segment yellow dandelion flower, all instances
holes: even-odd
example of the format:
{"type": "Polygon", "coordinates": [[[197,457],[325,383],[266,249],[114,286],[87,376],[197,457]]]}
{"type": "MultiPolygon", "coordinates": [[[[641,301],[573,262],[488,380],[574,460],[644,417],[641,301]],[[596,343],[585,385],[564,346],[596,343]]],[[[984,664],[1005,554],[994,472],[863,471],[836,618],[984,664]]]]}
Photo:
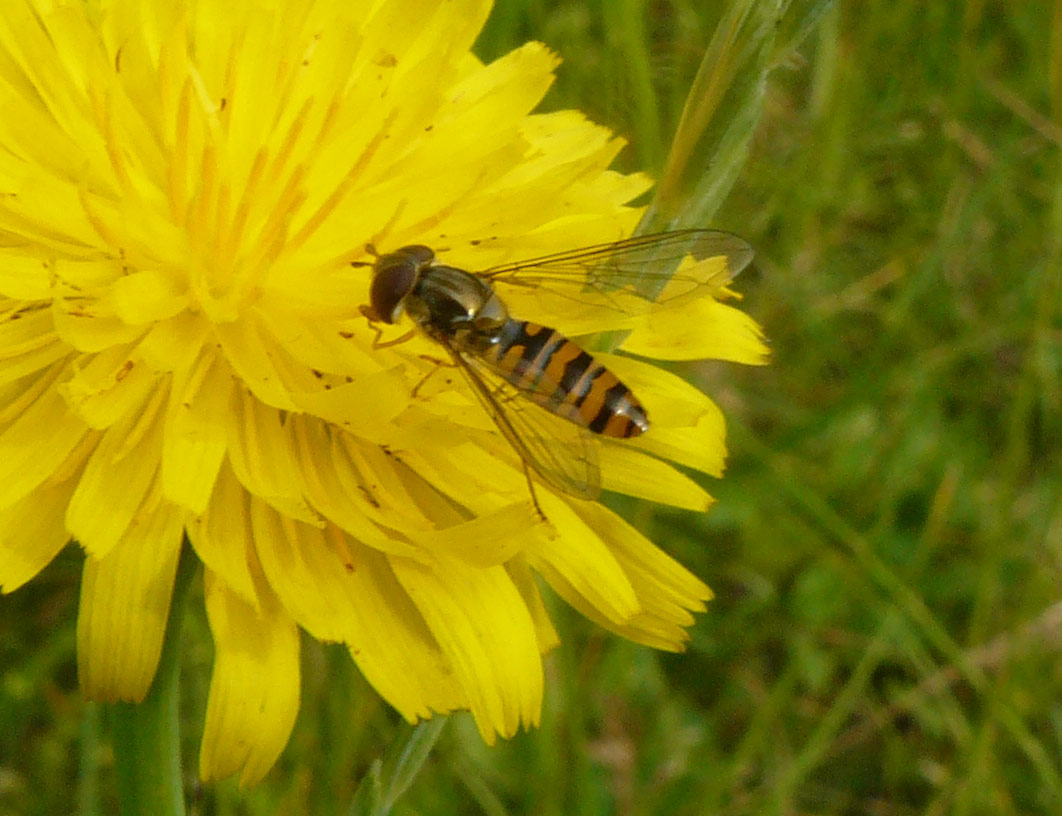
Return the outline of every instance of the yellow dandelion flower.
{"type": "MultiPolygon", "coordinates": [[[[286,743],[299,703],[299,628],[318,639],[345,643],[363,674],[407,720],[469,708],[487,742],[537,722],[542,693],[542,654],[557,643],[534,576],[601,625],[641,643],[677,651],[710,590],[614,513],[536,479],[537,511],[521,457],[427,335],[383,348],[359,308],[370,300],[372,247],[433,246],[447,264],[480,271],[519,258],[621,239],[635,227],[640,211],[627,205],[649,182],[608,170],[622,142],[576,113],[531,114],[548,87],[558,60],[536,42],[485,65],[469,51],[490,7],[484,0],[443,3],[248,0],[214,3],[132,0],[7,0],[0,21],[0,443],[0,588],[9,593],[35,576],[71,538],[86,551],[78,624],[79,677],[87,696],[103,700],[142,700],[156,671],[183,536],[204,565],[207,614],[217,649],[199,765],[204,779],[238,772],[246,783],[264,775],[286,743]]],[[[707,396],[648,362],[610,353],[599,358],[638,394],[654,424],[640,439],[599,445],[602,488],[695,510],[708,508],[708,494],[665,460],[719,476],[725,455],[722,416],[707,396]]],[[[514,292],[513,312],[571,334],[622,328],[630,332],[623,349],[649,359],[713,357],[756,363],[765,356],[757,328],[718,291],[620,323],[571,302],[514,292]]]]}

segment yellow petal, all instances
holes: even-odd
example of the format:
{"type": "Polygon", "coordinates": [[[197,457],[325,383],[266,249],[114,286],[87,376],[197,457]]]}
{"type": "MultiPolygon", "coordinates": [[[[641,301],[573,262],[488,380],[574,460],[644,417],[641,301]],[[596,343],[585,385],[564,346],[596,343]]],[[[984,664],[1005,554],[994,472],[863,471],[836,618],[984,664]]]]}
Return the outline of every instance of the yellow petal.
{"type": "Polygon", "coordinates": [[[388,443],[388,424],[407,407],[409,400],[409,389],[398,369],[393,368],[353,378],[348,382],[326,389],[321,389],[311,392],[302,392],[292,395],[293,402],[301,409],[373,442],[388,443]]]}
{"type": "Polygon", "coordinates": [[[394,557],[392,563],[395,575],[414,603],[452,666],[455,678],[466,694],[481,735],[488,744],[493,744],[496,735],[512,736],[520,726],[537,724],[541,705],[543,675],[535,628],[529,612],[507,572],[501,567],[477,569],[449,560],[441,560],[431,567],[394,557]]]}
{"type": "Polygon", "coordinates": [[[400,484],[402,490],[409,498],[413,506],[429,524],[431,529],[446,529],[463,522],[468,517],[465,513],[438,490],[421,474],[409,466],[399,454],[392,454],[388,457],[391,461],[389,471],[400,484]]]}
{"type": "MultiPolygon", "coordinates": [[[[0,247],[0,295],[18,300],[31,301],[43,300],[51,296],[51,268],[49,262],[45,259],[26,252],[22,246],[14,250],[0,247]]],[[[8,120],[12,117],[10,113],[2,119],[8,120]]]]}
{"type": "MultiPolygon", "coordinates": [[[[349,434],[337,434],[337,473],[341,482],[369,497],[371,510],[366,512],[373,521],[385,528],[393,528],[408,534],[433,529],[438,520],[426,518],[425,511],[412,489],[427,493],[430,488],[416,482],[423,482],[403,462],[388,449],[381,446],[368,444],[349,434]]],[[[454,517],[454,507],[447,507],[442,509],[449,519],[454,517]]],[[[436,494],[433,498],[436,505],[440,504],[441,497],[436,494]]]]}
{"type": "Polygon", "coordinates": [[[524,557],[516,557],[506,565],[508,572],[531,614],[534,622],[536,635],[540,651],[544,654],[559,645],[561,641],[550,619],[533,573],[524,557]]]}
{"type": "Polygon", "coordinates": [[[13,591],[34,577],[54,558],[70,539],[64,523],[64,511],[74,485],[67,483],[40,489],[0,512],[0,591],[7,593],[13,591]]]}
{"type": "Polygon", "coordinates": [[[218,356],[208,351],[201,356],[194,367],[176,376],[172,389],[162,450],[162,489],[165,498],[188,509],[196,514],[203,512],[209,500],[226,448],[227,423],[232,412],[233,377],[228,365],[218,356]]]}
{"type": "Polygon", "coordinates": [[[453,670],[414,605],[396,581],[384,556],[355,542],[331,525],[320,529],[289,520],[260,501],[251,500],[254,542],[264,575],[289,614],[312,635],[321,640],[347,643],[356,662],[380,693],[410,721],[430,716],[433,711],[445,711],[467,706],[467,696],[453,679],[453,670]]]}
{"type": "Polygon", "coordinates": [[[687,630],[693,622],[692,611],[703,611],[705,601],[713,597],[710,589],[612,512],[597,504],[582,501],[572,508],[582,521],[598,535],[608,540],[619,564],[630,581],[639,602],[639,609],[626,620],[619,621],[605,616],[594,599],[588,597],[558,573],[546,576],[554,590],[583,615],[619,635],[654,648],[670,651],[681,651],[689,638],[687,630]]]}
{"type": "Polygon", "coordinates": [[[253,540],[246,493],[228,466],[224,465],[220,470],[207,509],[189,524],[187,534],[199,558],[230,590],[251,606],[256,606],[258,598],[248,563],[253,554],[253,540]]]}
{"type": "Polygon", "coordinates": [[[142,511],[139,524],[134,524],[105,558],[86,557],[83,573],[77,631],[78,670],[81,687],[89,699],[112,702],[120,700],[138,702],[144,698],[154,677],[164,635],[181,543],[184,514],[172,506],[149,500],[142,511]]]}
{"type": "Polygon", "coordinates": [[[114,346],[129,344],[139,339],[145,332],[144,326],[131,326],[124,323],[100,305],[94,305],[90,311],[77,300],[67,302],[56,299],[51,310],[57,334],[68,344],[79,351],[90,353],[99,352],[114,346]]]}
{"type": "Polygon", "coordinates": [[[208,325],[201,315],[184,312],[170,319],[158,322],[144,337],[137,348],[147,365],[162,371],[172,371],[189,367],[208,338],[208,325]]]}
{"type": "Polygon", "coordinates": [[[205,603],[215,647],[215,659],[209,694],[198,770],[203,780],[208,781],[239,772],[241,785],[254,784],[266,774],[286,744],[298,711],[300,686],[299,639],[297,627],[268,589],[259,583],[258,604],[250,605],[231,590],[209,570],[204,573],[205,603]]]}
{"type": "Polygon", "coordinates": [[[627,446],[608,444],[602,446],[599,452],[602,480],[602,488],[651,501],[700,512],[706,511],[713,502],[709,494],[695,482],[667,463],[627,446]]]}
{"type": "Polygon", "coordinates": [[[344,642],[350,638],[354,624],[346,577],[349,569],[356,568],[340,535],[336,537],[330,525],[324,528],[309,525],[278,512],[260,499],[251,497],[250,512],[255,550],[267,580],[290,615],[315,638],[325,641],[344,642]]]}
{"type": "MultiPolygon", "coordinates": [[[[420,549],[394,534],[393,530],[409,531],[411,526],[388,507],[381,507],[379,499],[364,486],[344,443],[337,438],[342,435],[312,417],[298,416],[290,419],[297,442],[297,453],[302,470],[306,498],[316,511],[360,542],[384,552],[418,558],[422,557],[420,549]]],[[[425,529],[422,519],[420,524],[411,525],[413,530],[425,529]]]]}
{"type": "Polygon", "coordinates": [[[9,414],[7,418],[0,416],[0,426],[6,421],[10,422],[0,435],[0,508],[8,506],[27,495],[57,469],[76,447],[88,429],[82,421],[72,414],[59,392],[45,380],[42,394],[30,389],[26,391],[27,402],[15,401],[0,410],[0,414],[9,414]]]}
{"type": "Polygon", "coordinates": [[[352,569],[348,572],[347,583],[353,614],[349,645],[351,655],[366,678],[389,703],[410,722],[430,717],[433,712],[443,713],[469,706],[468,696],[459,683],[449,659],[444,654],[421,614],[395,576],[387,558],[371,549],[350,543],[352,569]]]}
{"type": "MultiPolygon", "coordinates": [[[[426,415],[426,419],[409,428],[408,438],[404,437],[401,456],[406,463],[441,493],[478,515],[495,513],[500,506],[531,501],[527,480],[508,442],[499,438],[492,427],[487,434],[465,431],[459,433],[460,439],[455,439],[454,422],[443,418],[426,415]],[[504,458],[497,456],[497,448],[502,451],[504,458]]],[[[468,420],[472,417],[486,414],[476,406],[472,406],[462,419],[468,420]]]]}
{"type": "Polygon", "coordinates": [[[634,439],[624,441],[626,446],[647,452],[659,458],[698,470],[708,475],[718,477],[722,476],[726,460],[725,429],[719,420],[722,415],[704,414],[695,426],[687,428],[652,427],[650,432],[634,439]]]}
{"type": "Polygon", "coordinates": [[[559,497],[549,491],[539,490],[537,494],[540,505],[559,535],[540,538],[535,547],[526,550],[528,562],[552,585],[564,584],[571,587],[575,593],[585,598],[607,618],[616,622],[625,622],[639,611],[640,605],[630,582],[608,547],[598,536],[570,507],[579,500],[559,497]]]}
{"type": "Polygon", "coordinates": [[[294,410],[296,406],[291,398],[280,368],[281,363],[276,356],[279,351],[267,338],[252,313],[247,317],[236,321],[216,324],[215,331],[226,358],[232,365],[239,377],[258,399],[267,405],[285,410],[294,410]]]}
{"type": "Polygon", "coordinates": [[[719,359],[755,365],[766,364],[769,352],[763,341],[762,331],[749,316],[737,309],[710,298],[702,298],[694,302],[673,308],[662,307],[649,315],[643,325],[631,332],[621,346],[624,351],[642,356],[665,360],[719,359]]]}
{"type": "Polygon", "coordinates": [[[174,276],[155,270],[148,270],[124,275],[110,287],[110,300],[116,316],[125,323],[142,324],[167,319],[176,315],[185,309],[189,302],[187,294],[180,286],[174,276]]]}
{"type": "Polygon", "coordinates": [[[72,496],[66,514],[67,528],[92,557],[100,558],[109,553],[129,530],[155,480],[160,461],[163,425],[158,416],[166,392],[157,391],[142,415],[132,416],[108,429],[91,455],[72,496]]]}
{"type": "Polygon", "coordinates": [[[258,303],[260,308],[270,314],[271,319],[268,328],[271,337],[300,363],[319,372],[339,373],[362,372],[371,373],[388,367],[389,362],[379,349],[373,350],[369,338],[375,336],[366,319],[358,313],[354,305],[368,298],[370,276],[361,271],[355,277],[354,270],[345,273],[350,279],[344,278],[342,291],[336,292],[329,288],[337,274],[334,269],[323,270],[317,275],[300,265],[291,271],[293,291],[280,293],[272,288],[263,293],[258,303]],[[293,302],[296,298],[303,300],[313,298],[313,305],[308,307],[313,318],[309,320],[304,312],[295,311],[293,302]],[[314,280],[312,288],[306,285],[307,280],[314,280]]]}
{"type": "Polygon", "coordinates": [[[59,386],[59,390],[73,411],[91,427],[101,429],[110,427],[121,418],[140,411],[153,390],[164,387],[159,374],[131,356],[131,350],[125,346],[117,346],[91,356],[83,357],[73,375],[59,386]]]}
{"type": "Polygon", "coordinates": [[[0,310],[0,385],[16,381],[27,375],[41,370],[70,354],[70,348],[59,340],[53,329],[51,315],[47,309],[31,308],[16,310],[0,310]]]}
{"type": "Polygon", "coordinates": [[[319,518],[309,507],[305,499],[292,438],[279,411],[238,390],[234,394],[232,416],[228,418],[226,446],[230,465],[239,480],[250,493],[266,501],[290,517],[311,523],[319,523],[319,518]]]}
{"type": "Polygon", "coordinates": [[[35,373],[69,356],[71,350],[63,343],[55,339],[34,349],[19,354],[15,357],[5,360],[0,368],[0,385],[16,381],[24,377],[35,373]]]}
{"type": "Polygon", "coordinates": [[[506,563],[542,534],[541,522],[529,500],[524,502],[505,506],[491,513],[484,513],[469,521],[435,531],[419,533],[415,538],[429,552],[442,553],[473,566],[490,567],[506,563]]]}
{"type": "Polygon", "coordinates": [[[656,614],[664,614],[663,610],[671,608],[675,620],[688,621],[687,611],[704,611],[704,602],[712,598],[712,592],[700,579],[654,544],[620,516],[600,504],[581,502],[572,506],[573,511],[604,540],[609,542],[610,548],[628,577],[635,585],[636,592],[644,607],[650,602],[657,604],[656,614]]]}

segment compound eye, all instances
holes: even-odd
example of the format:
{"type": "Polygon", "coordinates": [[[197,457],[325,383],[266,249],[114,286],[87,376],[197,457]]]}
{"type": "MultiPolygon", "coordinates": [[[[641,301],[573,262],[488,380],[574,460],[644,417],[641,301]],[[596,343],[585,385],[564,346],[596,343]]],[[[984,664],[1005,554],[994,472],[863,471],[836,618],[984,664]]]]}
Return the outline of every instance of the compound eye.
{"type": "Polygon", "coordinates": [[[388,323],[395,323],[401,315],[403,302],[405,298],[412,290],[416,283],[419,272],[418,266],[409,258],[396,254],[382,256],[375,265],[375,271],[370,290],[370,303],[373,310],[382,321],[388,323]]]}

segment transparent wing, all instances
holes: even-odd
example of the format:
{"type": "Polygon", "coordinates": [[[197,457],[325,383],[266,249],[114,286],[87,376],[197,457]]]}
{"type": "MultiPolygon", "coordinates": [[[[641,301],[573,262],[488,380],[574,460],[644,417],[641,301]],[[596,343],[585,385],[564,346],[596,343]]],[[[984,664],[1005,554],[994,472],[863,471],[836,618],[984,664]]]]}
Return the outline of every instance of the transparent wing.
{"type": "Polygon", "coordinates": [[[625,311],[638,302],[653,303],[664,292],[663,301],[685,296],[702,287],[716,288],[728,282],[750,263],[754,253],[747,242],[733,234],[715,230],[693,229],[639,236],[617,242],[587,247],[495,267],[477,274],[493,284],[540,288],[582,301],[588,291],[602,295],[625,311]]]}
{"type": "Polygon", "coordinates": [[[549,485],[561,491],[580,498],[596,499],[601,489],[597,450],[600,441],[588,430],[554,415],[531,401],[531,394],[525,394],[506,380],[485,360],[473,355],[463,353],[449,343],[444,343],[454,361],[466,377],[477,397],[498,428],[526,465],[549,485]]]}

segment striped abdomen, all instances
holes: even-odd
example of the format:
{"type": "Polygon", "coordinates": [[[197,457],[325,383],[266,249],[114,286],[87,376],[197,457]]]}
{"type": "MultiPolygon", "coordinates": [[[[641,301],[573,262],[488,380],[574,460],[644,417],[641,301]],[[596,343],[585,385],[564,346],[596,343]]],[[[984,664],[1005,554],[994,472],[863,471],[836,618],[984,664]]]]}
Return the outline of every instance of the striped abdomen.
{"type": "Polygon", "coordinates": [[[646,411],[632,392],[611,372],[589,354],[556,330],[530,322],[508,319],[497,334],[495,342],[480,355],[500,374],[531,400],[559,416],[604,436],[626,438],[638,436],[650,428],[646,411]]]}

